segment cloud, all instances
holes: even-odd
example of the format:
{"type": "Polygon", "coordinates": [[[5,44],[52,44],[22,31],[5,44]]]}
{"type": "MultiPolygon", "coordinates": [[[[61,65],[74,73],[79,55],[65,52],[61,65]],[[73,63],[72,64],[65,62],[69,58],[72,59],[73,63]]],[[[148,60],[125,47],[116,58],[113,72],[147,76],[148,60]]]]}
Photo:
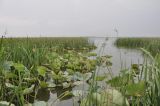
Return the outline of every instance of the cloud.
{"type": "Polygon", "coordinates": [[[7,17],[3,16],[5,17],[0,17],[0,24],[2,25],[11,26],[20,27],[31,26],[36,24],[36,21],[24,19],[18,18],[20,19],[13,17],[7,17]]]}
{"type": "Polygon", "coordinates": [[[96,36],[101,35],[105,36],[108,33],[113,33],[113,30],[116,26],[122,36],[126,35],[128,36],[153,35],[160,35],[160,30],[157,29],[160,27],[160,8],[159,3],[160,5],[160,0],[0,0],[2,2],[0,12],[0,26],[7,27],[10,32],[15,35],[26,35],[28,32],[32,35],[37,35],[41,34],[50,35],[77,35],[92,36],[90,35],[96,36]]]}

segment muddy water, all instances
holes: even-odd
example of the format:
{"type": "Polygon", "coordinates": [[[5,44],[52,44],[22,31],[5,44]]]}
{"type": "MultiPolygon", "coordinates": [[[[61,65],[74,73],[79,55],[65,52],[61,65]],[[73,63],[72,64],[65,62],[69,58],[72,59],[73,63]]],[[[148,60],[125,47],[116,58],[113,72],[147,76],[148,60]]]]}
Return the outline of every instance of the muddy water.
{"type": "MultiPolygon", "coordinates": [[[[101,56],[106,55],[110,55],[112,56],[111,61],[112,61],[112,65],[111,69],[113,74],[116,75],[118,74],[121,69],[125,69],[130,67],[132,63],[133,64],[142,64],[143,62],[143,57],[141,51],[128,49],[116,48],[118,47],[114,46],[114,41],[115,43],[116,38],[110,38],[108,39],[104,38],[100,38],[96,37],[98,38],[89,38],[89,41],[94,42],[94,43],[97,47],[98,48],[92,51],[93,52],[94,52],[101,56]],[[102,46],[103,44],[103,48],[102,46]]],[[[40,95],[41,99],[39,100],[46,100],[47,103],[48,101],[49,106],[79,106],[79,103],[74,103],[74,99],[72,98],[68,98],[70,99],[63,100],[53,103],[57,98],[57,96],[61,94],[63,92],[60,90],[56,90],[56,92],[49,92],[46,94],[45,95],[43,90],[42,93],[44,95],[40,95]],[[48,100],[45,99],[47,98],[48,100]]],[[[85,84],[80,85],[69,89],[70,91],[73,90],[87,90],[89,86],[89,85],[85,83],[85,84]]],[[[107,71],[106,67],[99,67],[99,68],[98,74],[103,75],[105,73],[107,73],[107,71]]],[[[94,58],[96,57],[91,57],[94,58]]]]}

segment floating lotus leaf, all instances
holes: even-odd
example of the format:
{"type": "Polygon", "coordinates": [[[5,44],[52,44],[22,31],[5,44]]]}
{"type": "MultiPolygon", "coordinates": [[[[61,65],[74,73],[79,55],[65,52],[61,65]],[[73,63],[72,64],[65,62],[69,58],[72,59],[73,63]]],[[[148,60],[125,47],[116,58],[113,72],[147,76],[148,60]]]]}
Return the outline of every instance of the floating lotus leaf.
{"type": "Polygon", "coordinates": [[[62,82],[63,89],[68,88],[72,85],[71,84],[66,82],[64,82],[63,84],[62,82]]]}
{"type": "Polygon", "coordinates": [[[80,90],[73,90],[72,93],[75,97],[82,97],[85,92],[86,91],[80,90]]]}
{"type": "Polygon", "coordinates": [[[66,80],[66,81],[71,82],[73,78],[73,76],[71,75],[67,75],[69,76],[65,76],[66,80]]]}
{"type": "Polygon", "coordinates": [[[75,81],[73,84],[73,86],[76,86],[84,84],[84,81],[75,81]]]}
{"type": "Polygon", "coordinates": [[[92,73],[90,72],[91,73],[86,73],[82,76],[84,76],[84,80],[87,81],[92,77],[92,73]]]}
{"type": "Polygon", "coordinates": [[[76,80],[82,81],[86,81],[90,79],[92,75],[92,73],[87,73],[83,74],[79,72],[77,72],[73,75],[73,79],[76,80]]]}
{"type": "Polygon", "coordinates": [[[38,74],[44,77],[45,77],[45,76],[47,69],[46,67],[42,66],[38,66],[37,68],[38,74]]]}
{"type": "Polygon", "coordinates": [[[49,88],[55,88],[56,86],[56,84],[52,82],[47,82],[49,88]]]}
{"type": "Polygon", "coordinates": [[[14,65],[15,69],[21,72],[23,72],[27,69],[26,68],[23,64],[14,63],[14,65]]]}

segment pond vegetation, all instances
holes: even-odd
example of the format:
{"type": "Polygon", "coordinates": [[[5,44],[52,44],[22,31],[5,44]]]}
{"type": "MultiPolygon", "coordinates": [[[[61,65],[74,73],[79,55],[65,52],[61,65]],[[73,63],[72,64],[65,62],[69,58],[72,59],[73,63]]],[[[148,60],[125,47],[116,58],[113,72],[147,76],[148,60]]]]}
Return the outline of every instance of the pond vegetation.
{"type": "MultiPolygon", "coordinates": [[[[133,38],[133,42],[129,38],[117,39],[116,44],[120,46],[129,44],[127,47],[136,48],[141,48],[140,50],[144,53],[147,58],[144,58],[144,64],[131,64],[131,67],[126,69],[121,69],[118,76],[114,76],[111,69],[112,64],[111,60],[112,56],[108,55],[102,56],[98,54],[91,52],[90,51],[96,48],[93,42],[91,42],[86,38],[1,38],[0,49],[0,106],[56,106],[56,103],[58,100],[62,100],[66,98],[73,98],[81,106],[160,106],[160,56],[156,49],[153,51],[144,45],[150,42],[150,46],[156,45],[157,41],[157,49],[159,44],[158,40],[145,38],[146,40],[135,38],[133,38]],[[48,98],[44,98],[40,99],[41,97],[52,92],[58,92],[60,91],[64,91],[58,94],[57,100],[52,100],[50,103],[46,102],[48,98]],[[89,85],[88,91],[84,89],[78,90],[71,90],[69,89],[85,83],[89,85]],[[102,75],[99,75],[100,67],[107,67],[106,74],[102,75]],[[105,86],[100,86],[99,82],[100,83],[104,83],[105,86]],[[143,44],[134,43],[137,41],[143,44]],[[39,92],[42,92],[43,95],[40,95],[39,92]],[[129,45],[130,41],[131,43],[129,47],[129,45]]],[[[99,53],[103,52],[103,48],[107,44],[103,43],[99,53]]],[[[73,106],[77,106],[73,102],[73,106]]]]}
{"type": "Polygon", "coordinates": [[[131,48],[132,48],[136,49],[134,48],[138,49],[136,48],[140,49],[138,48],[144,48],[150,52],[151,52],[151,54],[155,56],[157,53],[160,53],[160,38],[118,38],[115,43],[116,46],[120,47],[131,48]]]}
{"type": "Polygon", "coordinates": [[[39,89],[50,89],[54,90],[58,87],[63,89],[75,86],[74,82],[78,80],[83,80],[84,75],[87,81],[87,77],[91,75],[91,71],[93,71],[96,67],[96,61],[88,58],[88,57],[96,54],[87,52],[96,47],[92,43],[88,43],[88,38],[5,38],[1,38],[1,43],[0,56],[1,60],[0,73],[0,99],[4,104],[6,103],[2,101],[7,101],[16,105],[17,106],[22,106],[30,102],[30,98],[36,99],[36,96],[39,89]]]}

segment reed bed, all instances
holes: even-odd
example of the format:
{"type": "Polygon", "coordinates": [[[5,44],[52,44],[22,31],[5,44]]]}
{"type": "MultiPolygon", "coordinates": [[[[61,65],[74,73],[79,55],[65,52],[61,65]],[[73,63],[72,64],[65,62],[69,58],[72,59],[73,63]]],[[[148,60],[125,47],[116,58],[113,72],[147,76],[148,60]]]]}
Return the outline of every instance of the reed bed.
{"type": "Polygon", "coordinates": [[[88,42],[88,38],[76,37],[71,37],[67,38],[63,37],[64,38],[58,37],[51,38],[45,37],[41,37],[43,38],[1,38],[1,45],[3,50],[4,48],[5,55],[2,57],[4,57],[9,61],[20,62],[26,66],[32,66],[33,63],[41,64],[42,62],[46,60],[44,56],[48,53],[51,52],[56,52],[60,54],[62,54],[66,51],[68,50],[81,51],[79,52],[89,51],[95,48],[96,48],[93,43],[89,42],[91,43],[88,42]]]}
{"type": "MultiPolygon", "coordinates": [[[[6,38],[2,37],[0,40],[0,105],[9,106],[7,105],[15,106],[13,105],[20,106],[29,105],[39,106],[39,104],[46,104],[43,100],[36,103],[36,99],[39,91],[41,89],[45,90],[47,95],[47,92],[51,92],[51,90],[60,89],[64,90],[65,89],[75,87],[74,82],[83,78],[83,74],[87,76],[91,74],[91,71],[95,70],[96,65],[96,61],[88,58],[88,51],[89,51],[95,48],[94,44],[88,41],[88,38],[80,38],[82,37],[76,38],[6,38]]],[[[62,97],[67,94],[63,94],[62,97]]],[[[70,93],[70,91],[68,95],[72,93],[70,93]]]]}
{"type": "Polygon", "coordinates": [[[45,106],[49,105],[44,101],[34,101],[37,99],[38,91],[42,90],[44,95],[49,92],[58,90],[62,89],[64,92],[60,94],[55,101],[52,101],[51,105],[53,106],[56,101],[64,98],[69,96],[74,98],[78,96],[79,100],[76,103],[80,102],[80,106],[160,106],[160,68],[159,39],[155,38],[150,39],[148,38],[121,38],[116,41],[115,44],[120,47],[135,48],[142,48],[140,49],[147,57],[142,64],[131,64],[131,67],[127,69],[121,69],[121,70],[118,76],[114,76],[112,71],[112,61],[111,63],[112,56],[106,55],[101,56],[105,49],[105,41],[97,54],[89,52],[91,50],[95,48],[94,44],[89,42],[87,38],[1,38],[0,49],[0,105],[9,106],[38,106],[40,105],[45,106]],[[77,91],[73,91],[67,90],[84,82],[89,85],[87,92],[83,89],[77,91]],[[106,67],[106,73],[103,75],[99,75],[100,67],[106,67]],[[91,59],[87,57],[97,56],[97,59],[91,59]],[[100,81],[103,85],[101,86],[100,81]]]}
{"type": "Polygon", "coordinates": [[[160,53],[160,38],[118,38],[115,43],[116,46],[119,47],[132,48],[136,48],[136,49],[140,48],[144,48],[150,52],[151,52],[151,54],[155,56],[157,53],[160,53]]]}

